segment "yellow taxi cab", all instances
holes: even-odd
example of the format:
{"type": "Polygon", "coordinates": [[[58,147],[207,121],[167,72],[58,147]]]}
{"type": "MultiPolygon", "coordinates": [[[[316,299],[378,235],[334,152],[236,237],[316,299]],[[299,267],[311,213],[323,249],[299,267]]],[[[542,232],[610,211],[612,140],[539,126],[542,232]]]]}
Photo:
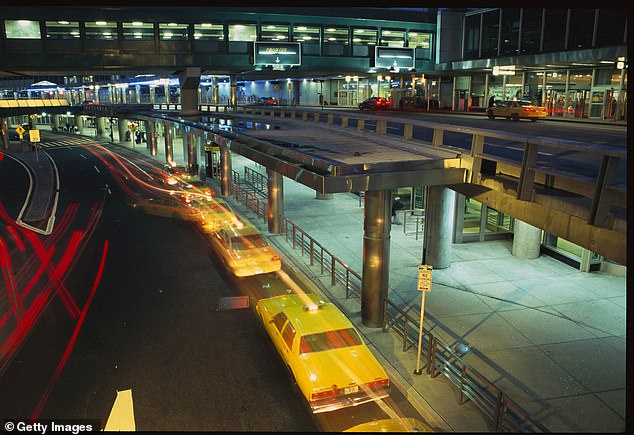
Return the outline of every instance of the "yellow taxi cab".
{"type": "Polygon", "coordinates": [[[531,121],[535,121],[540,118],[548,117],[547,108],[533,105],[532,102],[524,100],[513,100],[505,101],[497,100],[492,107],[487,108],[486,112],[489,119],[493,119],[496,117],[504,117],[508,119],[518,120],[522,118],[530,119],[531,121]]]}
{"type": "Polygon", "coordinates": [[[198,210],[184,203],[170,199],[162,198],[149,198],[140,200],[132,204],[132,207],[135,208],[144,213],[163,217],[178,218],[183,220],[200,222],[204,220],[203,214],[198,210]]]}
{"type": "Polygon", "coordinates": [[[434,432],[434,430],[427,424],[419,420],[412,418],[392,418],[388,419],[384,419],[363,423],[344,430],[344,432],[434,432]]]}
{"type": "Polygon", "coordinates": [[[210,198],[212,199],[198,200],[192,200],[191,205],[200,211],[204,218],[202,225],[202,230],[207,233],[211,234],[226,226],[233,226],[240,228],[245,225],[243,223],[233,211],[224,199],[220,198],[210,198]]]}
{"type": "Polygon", "coordinates": [[[358,332],[349,319],[333,304],[323,302],[316,294],[288,294],[259,300],[256,305],[256,311],[282,359],[291,372],[301,392],[307,401],[313,413],[320,413],[357,405],[388,397],[390,393],[390,381],[385,371],[366,345],[358,332]]]}
{"type": "Polygon", "coordinates": [[[210,239],[215,251],[219,254],[222,261],[231,272],[238,277],[258,275],[277,271],[281,269],[281,258],[278,252],[273,249],[259,231],[255,227],[248,225],[230,225],[221,228],[211,234],[210,239]]]}

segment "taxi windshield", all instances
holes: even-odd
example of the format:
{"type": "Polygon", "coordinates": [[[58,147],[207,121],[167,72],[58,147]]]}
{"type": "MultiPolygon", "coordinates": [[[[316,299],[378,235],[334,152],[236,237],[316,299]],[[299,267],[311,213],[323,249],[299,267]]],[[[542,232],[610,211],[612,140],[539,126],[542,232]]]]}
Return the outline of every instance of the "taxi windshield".
{"type": "Polygon", "coordinates": [[[346,328],[348,329],[343,329],[328,331],[320,333],[305,335],[301,337],[299,353],[302,354],[317,352],[353,346],[361,345],[362,341],[356,330],[353,328],[346,328]]]}

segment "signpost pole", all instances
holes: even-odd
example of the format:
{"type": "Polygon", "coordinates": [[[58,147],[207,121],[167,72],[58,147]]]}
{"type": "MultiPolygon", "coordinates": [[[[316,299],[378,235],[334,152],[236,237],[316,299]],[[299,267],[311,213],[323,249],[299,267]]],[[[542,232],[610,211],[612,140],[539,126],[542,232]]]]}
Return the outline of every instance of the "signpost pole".
{"type": "Polygon", "coordinates": [[[432,279],[432,266],[426,265],[420,265],[418,271],[418,290],[421,291],[421,299],[420,320],[419,331],[418,348],[416,370],[415,368],[414,374],[419,375],[422,373],[420,366],[422,346],[423,326],[424,315],[425,295],[427,292],[431,291],[432,279]]]}

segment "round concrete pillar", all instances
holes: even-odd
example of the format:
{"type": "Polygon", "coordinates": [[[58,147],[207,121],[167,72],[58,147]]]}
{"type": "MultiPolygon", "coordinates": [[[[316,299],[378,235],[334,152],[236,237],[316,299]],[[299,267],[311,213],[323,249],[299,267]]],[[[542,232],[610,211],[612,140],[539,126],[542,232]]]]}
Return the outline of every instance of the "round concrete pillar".
{"type": "Polygon", "coordinates": [[[517,219],[514,219],[514,229],[512,249],[512,255],[521,259],[534,259],[540,256],[541,241],[542,235],[542,230],[538,228],[517,219]]]}
{"type": "Polygon", "coordinates": [[[103,138],[107,136],[106,131],[106,121],[105,117],[101,116],[97,116],[95,121],[96,127],[96,134],[98,138],[103,138]]]}
{"type": "Polygon", "coordinates": [[[81,115],[75,115],[74,117],[76,128],[77,126],[77,133],[82,134],[83,134],[84,130],[84,126],[83,119],[81,115]]]}
{"type": "Polygon", "coordinates": [[[164,126],[165,151],[166,157],[166,161],[171,164],[174,160],[173,151],[173,127],[169,124],[165,123],[164,126]]]}
{"type": "Polygon", "coordinates": [[[428,192],[427,203],[425,211],[425,233],[423,263],[433,266],[434,269],[443,269],[450,266],[451,258],[451,247],[453,239],[453,234],[456,194],[453,190],[447,188],[442,186],[428,186],[428,192]]]}
{"type": "Polygon", "coordinates": [[[53,114],[52,117],[52,130],[55,131],[59,131],[60,123],[60,115],[58,114],[53,114]]]}
{"type": "Polygon", "coordinates": [[[231,194],[230,185],[232,178],[232,168],[231,155],[229,150],[225,147],[220,147],[220,173],[221,195],[226,196],[231,194]]]}
{"type": "Polygon", "coordinates": [[[268,221],[268,231],[273,234],[278,234],[282,233],[282,228],[280,216],[283,212],[283,176],[273,170],[267,169],[267,174],[268,180],[267,185],[268,221]]]}
{"type": "Polygon", "coordinates": [[[366,327],[378,328],[383,326],[384,300],[388,293],[389,275],[391,212],[391,190],[380,190],[365,192],[364,230],[363,249],[362,291],[361,300],[362,322],[366,327]]]}
{"type": "Polygon", "coordinates": [[[148,147],[150,150],[150,155],[155,157],[158,153],[158,150],[155,121],[147,121],[146,128],[148,147]]]}
{"type": "Polygon", "coordinates": [[[316,199],[321,200],[332,200],[333,198],[333,194],[331,193],[321,193],[317,191],[316,192],[316,199]]]}
{"type": "Polygon", "coordinates": [[[128,130],[127,120],[123,118],[118,118],[118,124],[119,142],[123,142],[126,141],[126,134],[128,130]]]}

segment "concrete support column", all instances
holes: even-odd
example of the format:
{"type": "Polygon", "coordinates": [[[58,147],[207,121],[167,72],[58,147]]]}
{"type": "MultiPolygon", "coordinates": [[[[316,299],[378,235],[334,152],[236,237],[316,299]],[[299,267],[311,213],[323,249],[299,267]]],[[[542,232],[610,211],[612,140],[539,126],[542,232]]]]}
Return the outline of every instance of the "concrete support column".
{"type": "Polygon", "coordinates": [[[183,131],[183,140],[184,148],[186,159],[186,163],[189,174],[194,175],[198,175],[198,162],[196,150],[196,142],[197,138],[191,131],[183,131]],[[185,143],[187,144],[185,147],[185,143]]]}
{"type": "Polygon", "coordinates": [[[106,137],[106,125],[105,121],[106,121],[105,117],[101,116],[97,116],[96,119],[96,123],[95,121],[96,127],[97,137],[100,138],[106,137]]]}
{"type": "Polygon", "coordinates": [[[237,104],[237,83],[236,76],[234,75],[230,75],[230,106],[235,109],[235,108],[237,104]]]}
{"type": "Polygon", "coordinates": [[[282,233],[282,223],[280,217],[283,212],[283,176],[280,174],[270,169],[267,169],[267,175],[268,179],[267,186],[268,199],[267,197],[268,209],[268,231],[273,234],[278,234],[282,233]]]}
{"type": "Polygon", "coordinates": [[[514,222],[514,229],[512,249],[512,255],[521,259],[534,259],[540,257],[540,251],[542,235],[542,230],[522,221],[515,219],[514,222]]]}
{"type": "Polygon", "coordinates": [[[77,132],[80,134],[83,134],[84,132],[84,126],[83,117],[80,115],[75,115],[74,118],[75,124],[77,128],[77,132]]]}
{"type": "Polygon", "coordinates": [[[166,123],[164,125],[165,153],[166,155],[166,161],[171,164],[174,160],[173,151],[173,128],[170,124],[166,123]]]}
{"type": "Polygon", "coordinates": [[[450,266],[451,256],[451,249],[453,234],[456,193],[452,190],[443,186],[428,186],[427,202],[425,213],[425,232],[423,254],[423,264],[431,265],[435,269],[443,269],[450,266]]]}
{"type": "Polygon", "coordinates": [[[365,326],[373,328],[382,327],[384,310],[383,308],[384,300],[388,293],[389,275],[391,215],[391,190],[365,191],[364,212],[363,266],[362,275],[362,290],[361,301],[362,321],[365,326]]]}
{"type": "Polygon", "coordinates": [[[213,79],[212,77],[212,101],[214,105],[218,105],[219,103],[219,90],[218,79],[214,77],[213,79]]]}
{"type": "Polygon", "coordinates": [[[231,194],[230,188],[230,184],[232,179],[232,172],[231,155],[229,150],[225,147],[220,147],[220,173],[221,195],[226,196],[231,194]]]}
{"type": "Polygon", "coordinates": [[[300,86],[301,82],[298,80],[292,82],[292,89],[293,99],[292,103],[295,107],[300,105],[300,96],[301,98],[300,86]]]}
{"type": "Polygon", "coordinates": [[[60,115],[58,114],[53,114],[52,117],[52,130],[55,131],[59,131],[60,123],[60,115]]]}
{"type": "Polygon", "coordinates": [[[190,167],[189,166],[189,153],[190,139],[189,132],[190,128],[186,126],[181,126],[182,146],[182,152],[184,163],[183,163],[186,168],[190,167]]]}
{"type": "Polygon", "coordinates": [[[150,155],[155,157],[158,153],[158,147],[156,133],[156,126],[154,121],[147,121],[146,127],[148,147],[150,151],[150,155]]]}
{"type": "Polygon", "coordinates": [[[316,192],[316,199],[321,200],[332,200],[333,198],[333,194],[331,193],[321,193],[317,191],[316,192]]]}
{"type": "Polygon", "coordinates": [[[179,77],[181,100],[181,105],[180,116],[188,120],[196,122],[200,121],[199,100],[199,90],[201,70],[199,67],[189,67],[179,72],[179,77]]]}
{"type": "Polygon", "coordinates": [[[8,123],[6,118],[0,118],[0,128],[2,131],[2,146],[4,150],[8,150],[8,138],[9,130],[8,123]]]}
{"type": "Polygon", "coordinates": [[[127,120],[123,118],[118,118],[118,124],[119,142],[124,142],[126,139],[126,132],[128,131],[127,120]]]}

